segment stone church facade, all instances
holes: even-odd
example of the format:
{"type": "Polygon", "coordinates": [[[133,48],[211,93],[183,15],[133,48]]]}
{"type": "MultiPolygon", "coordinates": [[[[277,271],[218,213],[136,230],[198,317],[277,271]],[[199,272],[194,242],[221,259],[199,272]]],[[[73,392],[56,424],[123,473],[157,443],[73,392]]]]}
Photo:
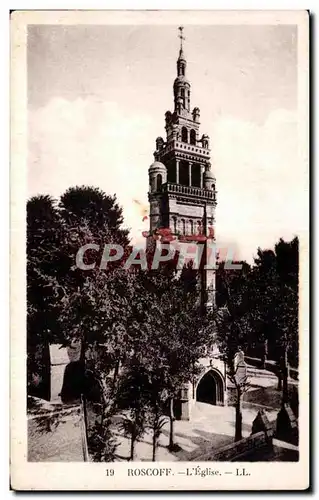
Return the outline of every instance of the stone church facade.
{"type": "MultiPolygon", "coordinates": [[[[216,180],[211,169],[209,135],[200,133],[200,110],[197,106],[191,109],[191,85],[187,77],[187,63],[183,47],[183,28],[179,28],[181,42],[177,64],[177,75],[173,84],[174,110],[165,112],[165,122],[166,138],[157,137],[154,155],[154,161],[149,168],[149,188],[148,197],[149,203],[150,237],[159,228],[169,228],[169,232],[172,237],[189,245],[198,242],[198,235],[205,236],[210,242],[215,242],[214,226],[217,201],[216,180]]],[[[181,390],[181,419],[187,419],[191,417],[192,402],[197,401],[218,405],[226,405],[226,370],[217,348],[213,346],[207,357],[201,360],[202,371],[195,384],[181,390]]],[[[215,307],[215,269],[207,269],[202,273],[201,286],[205,288],[206,303],[211,307],[215,307]]],[[[206,244],[204,252],[208,252],[206,244]]]]}

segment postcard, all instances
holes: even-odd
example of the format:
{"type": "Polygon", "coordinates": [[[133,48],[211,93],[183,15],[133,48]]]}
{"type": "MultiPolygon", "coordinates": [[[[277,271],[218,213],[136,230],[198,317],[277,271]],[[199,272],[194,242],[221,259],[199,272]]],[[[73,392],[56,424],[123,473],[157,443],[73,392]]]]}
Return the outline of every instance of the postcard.
{"type": "Polygon", "coordinates": [[[305,11],[135,11],[29,11],[11,13],[11,486],[15,490],[81,491],[276,490],[306,490],[309,486],[309,12],[305,11]]]}

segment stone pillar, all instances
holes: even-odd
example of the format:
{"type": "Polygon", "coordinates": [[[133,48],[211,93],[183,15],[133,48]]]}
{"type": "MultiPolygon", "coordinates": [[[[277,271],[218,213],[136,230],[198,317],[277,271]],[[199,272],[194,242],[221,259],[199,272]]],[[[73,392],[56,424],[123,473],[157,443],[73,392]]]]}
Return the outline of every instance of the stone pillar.
{"type": "Polygon", "coordinates": [[[66,348],[61,348],[61,345],[57,344],[50,344],[50,359],[51,387],[50,402],[57,402],[62,403],[60,394],[62,390],[64,377],[65,369],[69,362],[66,348]]]}
{"type": "Polygon", "coordinates": [[[51,388],[51,394],[50,401],[59,403],[64,402],[70,398],[71,400],[80,398],[79,385],[81,383],[84,372],[80,363],[81,351],[81,340],[73,340],[69,346],[63,347],[59,344],[50,344],[50,356],[51,388]]]}
{"type": "Polygon", "coordinates": [[[176,159],[176,183],[179,184],[179,161],[180,160],[176,159]]]}
{"type": "Polygon", "coordinates": [[[192,186],[192,162],[189,162],[189,186],[192,186]]]}
{"type": "Polygon", "coordinates": [[[189,407],[189,401],[188,388],[189,387],[185,386],[181,389],[181,396],[180,400],[181,406],[181,420],[189,420],[190,416],[189,407]]]}

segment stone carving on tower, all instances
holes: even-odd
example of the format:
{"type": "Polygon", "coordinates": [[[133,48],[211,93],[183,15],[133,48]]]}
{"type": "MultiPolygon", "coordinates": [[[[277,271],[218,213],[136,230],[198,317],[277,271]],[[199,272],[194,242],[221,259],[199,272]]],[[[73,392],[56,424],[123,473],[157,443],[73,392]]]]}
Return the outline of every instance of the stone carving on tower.
{"type": "MultiPolygon", "coordinates": [[[[148,195],[150,206],[150,235],[160,227],[169,229],[176,238],[187,235],[188,242],[200,234],[209,234],[212,239],[216,204],[216,181],[211,169],[209,139],[207,134],[200,135],[200,110],[197,106],[191,109],[191,85],[187,77],[187,63],[183,46],[184,37],[182,27],[180,27],[180,48],[177,63],[177,75],[173,84],[174,104],[174,111],[165,111],[165,122],[166,138],[157,137],[154,155],[155,162],[149,167],[149,191],[148,195]]],[[[205,288],[211,291],[209,300],[214,304],[215,292],[215,271],[209,271],[204,275],[205,288]]]]}

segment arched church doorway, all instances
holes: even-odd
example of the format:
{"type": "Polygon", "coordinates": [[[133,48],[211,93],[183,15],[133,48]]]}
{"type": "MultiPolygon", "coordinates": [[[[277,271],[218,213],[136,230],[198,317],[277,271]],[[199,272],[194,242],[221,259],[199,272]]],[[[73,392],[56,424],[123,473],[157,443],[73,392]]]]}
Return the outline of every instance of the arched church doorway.
{"type": "Polygon", "coordinates": [[[197,385],[196,392],[196,401],[201,402],[207,403],[213,405],[224,405],[224,382],[221,374],[215,369],[211,369],[202,376],[199,381],[197,385]]]}

